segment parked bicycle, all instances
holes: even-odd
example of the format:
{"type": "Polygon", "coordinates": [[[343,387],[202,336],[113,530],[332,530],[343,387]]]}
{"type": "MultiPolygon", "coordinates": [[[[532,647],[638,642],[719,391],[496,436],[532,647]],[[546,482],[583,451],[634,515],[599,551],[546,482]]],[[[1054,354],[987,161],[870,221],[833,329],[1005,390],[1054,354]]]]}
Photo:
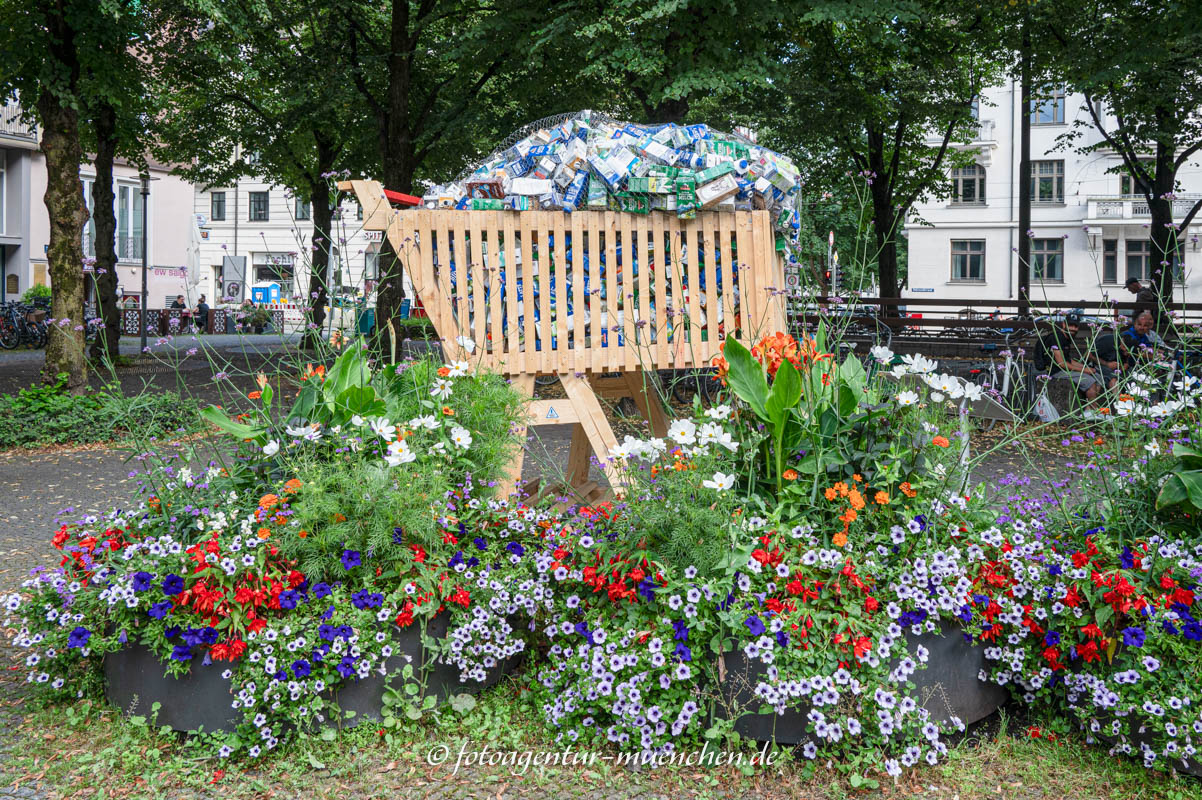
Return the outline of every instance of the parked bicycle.
{"type": "Polygon", "coordinates": [[[24,344],[28,344],[36,348],[44,347],[48,338],[47,308],[41,304],[28,304],[14,301],[0,304],[0,347],[11,350],[24,344]]]}

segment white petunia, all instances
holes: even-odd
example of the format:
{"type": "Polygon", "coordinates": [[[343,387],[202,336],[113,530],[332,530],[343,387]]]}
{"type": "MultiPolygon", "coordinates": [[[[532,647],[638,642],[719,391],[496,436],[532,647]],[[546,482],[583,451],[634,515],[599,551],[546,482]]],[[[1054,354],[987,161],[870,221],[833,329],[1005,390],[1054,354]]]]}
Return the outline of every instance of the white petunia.
{"type": "Polygon", "coordinates": [[[473,440],[470,432],[460,426],[456,426],[452,428],[450,436],[453,442],[461,448],[466,449],[471,445],[473,440]]]}
{"type": "Polygon", "coordinates": [[[729,490],[734,484],[734,474],[725,474],[721,472],[715,472],[712,480],[704,480],[702,483],[703,487],[713,489],[719,492],[729,490]]]}

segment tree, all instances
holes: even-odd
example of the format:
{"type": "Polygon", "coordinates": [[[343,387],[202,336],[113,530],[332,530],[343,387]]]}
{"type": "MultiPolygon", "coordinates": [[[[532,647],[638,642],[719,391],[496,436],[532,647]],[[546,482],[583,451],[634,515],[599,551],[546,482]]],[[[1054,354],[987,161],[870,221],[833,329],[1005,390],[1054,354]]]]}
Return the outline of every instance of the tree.
{"type": "Polygon", "coordinates": [[[902,0],[886,4],[808,3],[781,26],[783,35],[775,60],[779,65],[769,96],[760,102],[786,151],[809,153],[813,159],[804,162],[820,186],[832,186],[856,173],[868,180],[881,297],[899,297],[903,276],[899,274],[897,238],[909,210],[917,201],[948,186],[947,165],[972,157],[954,145],[969,143],[976,129],[972,106],[999,66],[983,49],[984,27],[967,4],[902,0]],[[783,115],[784,119],[773,123],[770,116],[783,115]]]}
{"type": "Polygon", "coordinates": [[[306,345],[313,346],[324,322],[331,280],[331,257],[338,248],[333,233],[333,215],[339,200],[330,178],[340,170],[363,172],[371,162],[375,142],[370,119],[353,89],[350,65],[350,22],[337,6],[326,3],[294,0],[263,5],[251,2],[226,4],[218,18],[194,17],[185,25],[178,21],[161,43],[165,68],[161,77],[173,112],[161,122],[159,154],[180,166],[177,171],[188,179],[206,185],[221,185],[250,174],[287,187],[310,206],[314,231],[298,261],[310,263],[311,277],[306,305],[306,345]]]}
{"type": "Polygon", "coordinates": [[[52,292],[51,313],[54,320],[45,352],[44,379],[52,382],[60,372],[68,375],[67,386],[75,394],[87,390],[87,366],[84,354],[83,311],[84,290],[82,233],[87,217],[79,171],[82,155],[79,133],[80,78],[88,52],[86,31],[94,24],[95,5],[79,0],[49,0],[31,5],[13,0],[0,0],[0,15],[7,23],[0,27],[0,95],[18,94],[26,111],[35,114],[42,131],[41,148],[46,160],[47,182],[44,200],[49,215],[50,235],[47,253],[52,292]]]}
{"type": "Polygon", "coordinates": [[[1057,3],[1042,9],[1050,33],[1043,54],[1052,70],[1066,80],[1070,89],[1086,95],[1089,119],[1080,122],[1068,140],[1079,140],[1090,127],[1102,140],[1079,148],[1084,152],[1116,152],[1150,207],[1152,249],[1161,256],[1155,273],[1157,291],[1164,300],[1171,298],[1175,274],[1180,272],[1181,233],[1202,210],[1202,199],[1182,205],[1174,202],[1177,172],[1202,149],[1202,74],[1197,67],[1202,60],[1202,38],[1194,5],[1144,0],[1129,3],[1116,0],[1091,0],[1083,5],[1057,3]]]}

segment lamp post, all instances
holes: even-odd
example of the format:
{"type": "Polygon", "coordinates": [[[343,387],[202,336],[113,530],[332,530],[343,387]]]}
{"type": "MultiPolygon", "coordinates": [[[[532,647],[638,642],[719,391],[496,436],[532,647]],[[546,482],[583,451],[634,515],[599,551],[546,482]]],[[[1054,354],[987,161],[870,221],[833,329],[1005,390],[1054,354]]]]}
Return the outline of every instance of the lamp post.
{"type": "Polygon", "coordinates": [[[148,310],[148,290],[147,283],[148,265],[147,238],[148,204],[150,177],[145,171],[141,175],[142,223],[141,256],[142,265],[141,284],[141,352],[145,352],[147,345],[147,328],[149,319],[148,310]]]}

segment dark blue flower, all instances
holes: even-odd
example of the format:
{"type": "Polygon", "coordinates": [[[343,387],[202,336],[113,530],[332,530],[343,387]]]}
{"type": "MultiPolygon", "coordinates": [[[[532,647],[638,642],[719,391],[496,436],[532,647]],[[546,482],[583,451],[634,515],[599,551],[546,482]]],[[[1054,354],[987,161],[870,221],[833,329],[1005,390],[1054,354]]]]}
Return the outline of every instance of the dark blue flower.
{"type": "Polygon", "coordinates": [[[1059,633],[1054,631],[1048,631],[1044,637],[1044,647],[1052,647],[1057,645],[1061,642],[1061,637],[1059,633]]]}
{"type": "Polygon", "coordinates": [[[466,566],[469,568],[474,568],[480,564],[478,557],[473,556],[466,561],[466,566]]]}
{"type": "Polygon", "coordinates": [[[345,570],[349,570],[362,564],[361,557],[359,551],[349,550],[344,550],[341,557],[341,563],[345,570]]]}
{"type": "Polygon", "coordinates": [[[515,541],[511,541],[506,546],[506,550],[512,554],[521,557],[524,553],[524,547],[519,543],[515,541]]]}
{"type": "Polygon", "coordinates": [[[364,610],[370,608],[379,608],[382,604],[383,598],[383,594],[379,593],[370,593],[365,589],[353,593],[351,597],[352,603],[357,609],[364,610]]]}
{"type": "Polygon", "coordinates": [[[1057,564],[1052,564],[1054,565],[1049,566],[1048,571],[1049,575],[1054,576],[1058,576],[1062,574],[1063,570],[1061,566],[1057,564]]]}
{"type": "Polygon", "coordinates": [[[321,616],[321,620],[327,621],[331,619],[334,613],[335,609],[334,605],[330,605],[327,609],[321,616]]]}
{"type": "Polygon", "coordinates": [[[78,626],[69,634],[68,643],[69,648],[85,648],[90,638],[91,633],[86,627],[78,626]]]}
{"type": "Polygon", "coordinates": [[[673,638],[675,641],[686,642],[688,641],[689,633],[689,629],[683,620],[673,620],[672,623],[674,630],[673,638]]]}
{"type": "Polygon", "coordinates": [[[1120,557],[1120,566],[1124,569],[1130,569],[1134,568],[1135,558],[1134,553],[1126,546],[1124,546],[1120,557]]]}
{"type": "Polygon", "coordinates": [[[169,596],[177,595],[183,591],[184,587],[184,579],[177,575],[169,574],[164,580],[162,584],[163,593],[169,596]]]}
{"type": "Polygon", "coordinates": [[[758,636],[764,633],[766,629],[762,621],[756,615],[752,615],[745,620],[745,624],[753,636],[758,636]]]}
{"type": "Polygon", "coordinates": [[[304,659],[295,661],[292,665],[293,674],[296,678],[301,679],[309,676],[311,669],[311,665],[306,661],[304,659]]]}
{"type": "Polygon", "coordinates": [[[171,655],[172,660],[183,661],[190,661],[193,657],[191,645],[183,644],[177,644],[174,648],[171,655]]]}
{"type": "Polygon", "coordinates": [[[1191,621],[1184,625],[1183,635],[1188,639],[1194,641],[1202,641],[1202,624],[1196,621],[1191,621]]]}
{"type": "Polygon", "coordinates": [[[481,537],[477,537],[472,540],[477,549],[482,551],[487,548],[487,543],[485,539],[481,537]]]}
{"type": "Polygon", "coordinates": [[[448,562],[448,568],[454,569],[457,565],[465,563],[462,551],[457,551],[448,562]]]}
{"type": "Polygon", "coordinates": [[[636,591],[644,600],[649,602],[654,600],[655,596],[655,580],[650,576],[646,576],[636,587],[636,591]]]}
{"type": "Polygon", "coordinates": [[[1142,628],[1133,626],[1122,630],[1123,644],[1128,647],[1142,647],[1145,641],[1146,634],[1142,628]]]}
{"type": "Polygon", "coordinates": [[[286,610],[291,610],[296,608],[299,602],[300,598],[299,594],[295,591],[291,590],[285,590],[279,594],[279,604],[281,609],[286,610]]]}
{"type": "Polygon", "coordinates": [[[321,599],[330,595],[332,591],[328,584],[320,582],[313,585],[312,592],[315,599],[321,599]]]}
{"type": "Polygon", "coordinates": [[[152,585],[154,576],[150,573],[144,571],[140,571],[135,573],[132,579],[131,584],[134,591],[139,592],[148,590],[152,585]]]}
{"type": "Polygon", "coordinates": [[[692,660],[691,650],[684,642],[678,642],[674,650],[674,655],[682,661],[687,662],[692,660]]]}
{"type": "Polygon", "coordinates": [[[354,663],[354,659],[350,656],[345,656],[336,667],[337,671],[341,674],[343,678],[348,678],[356,674],[354,663]]]}
{"type": "Polygon", "coordinates": [[[399,545],[403,544],[404,537],[404,533],[402,528],[398,527],[394,527],[394,531],[392,537],[392,543],[399,545]]]}
{"type": "Polygon", "coordinates": [[[169,601],[163,601],[152,605],[148,611],[148,616],[154,619],[163,619],[170,611],[172,607],[172,603],[169,601]]]}
{"type": "Polygon", "coordinates": [[[782,647],[788,647],[789,641],[789,637],[787,633],[783,630],[776,633],[775,638],[778,644],[782,647]]]}
{"type": "Polygon", "coordinates": [[[336,629],[332,626],[327,624],[323,624],[318,627],[318,637],[327,641],[333,641],[336,637],[336,629]]]}

